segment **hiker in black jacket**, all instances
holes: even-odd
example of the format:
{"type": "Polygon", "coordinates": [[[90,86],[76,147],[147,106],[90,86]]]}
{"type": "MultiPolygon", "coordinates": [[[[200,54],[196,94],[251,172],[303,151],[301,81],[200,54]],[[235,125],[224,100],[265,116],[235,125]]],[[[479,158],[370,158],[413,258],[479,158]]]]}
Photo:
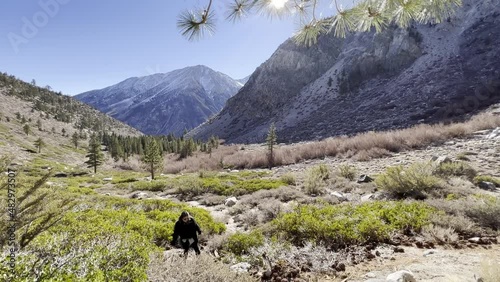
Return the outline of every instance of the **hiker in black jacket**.
{"type": "Polygon", "coordinates": [[[198,245],[198,234],[202,233],[200,228],[194,219],[190,215],[187,211],[183,211],[180,216],[178,220],[175,224],[173,236],[172,245],[176,245],[178,237],[180,237],[182,246],[184,250],[184,254],[186,258],[190,247],[194,249],[196,254],[199,255],[200,251],[198,245]]]}

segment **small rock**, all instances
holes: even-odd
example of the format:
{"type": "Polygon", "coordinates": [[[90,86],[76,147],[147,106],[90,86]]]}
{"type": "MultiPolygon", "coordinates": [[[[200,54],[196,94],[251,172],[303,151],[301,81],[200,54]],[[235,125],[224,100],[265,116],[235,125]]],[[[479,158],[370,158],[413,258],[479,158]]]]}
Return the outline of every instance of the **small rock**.
{"type": "Polygon", "coordinates": [[[480,243],[481,239],[480,237],[472,237],[474,238],[470,238],[469,237],[468,242],[473,243],[480,243]]]}
{"type": "Polygon", "coordinates": [[[241,273],[248,272],[248,271],[251,267],[252,266],[248,263],[246,262],[242,262],[231,266],[230,269],[236,272],[241,273]]]}
{"type": "Polygon", "coordinates": [[[333,192],[329,194],[336,197],[341,201],[347,201],[347,198],[343,193],[336,191],[333,192]]]}
{"type": "Polygon", "coordinates": [[[338,264],[337,264],[335,269],[340,272],[341,271],[345,271],[346,269],[346,267],[344,263],[340,263],[338,264]]]}
{"type": "Polygon", "coordinates": [[[235,205],[238,201],[236,197],[231,197],[227,199],[226,199],[224,203],[225,206],[231,207],[235,205]]]}
{"type": "Polygon", "coordinates": [[[110,196],[110,193],[105,193],[106,196],[110,196]]]}
{"type": "Polygon", "coordinates": [[[368,273],[364,275],[366,276],[364,277],[369,278],[376,278],[376,274],[371,272],[368,273]]]}
{"type": "Polygon", "coordinates": [[[230,170],[231,173],[239,173],[239,170],[230,170]]]}
{"type": "Polygon", "coordinates": [[[443,163],[451,163],[452,161],[449,157],[445,156],[441,156],[439,157],[433,156],[431,160],[435,163],[435,164],[440,165],[443,163]]]}
{"type": "Polygon", "coordinates": [[[65,178],[68,177],[68,174],[64,172],[57,172],[59,173],[55,173],[53,177],[61,178],[65,178]]]}
{"type": "Polygon", "coordinates": [[[426,257],[433,254],[437,253],[437,251],[435,250],[428,250],[424,252],[423,255],[425,257],[426,257]]]}
{"type": "Polygon", "coordinates": [[[394,247],[393,251],[396,253],[404,253],[405,252],[403,248],[399,247],[394,247]]]}
{"type": "Polygon", "coordinates": [[[416,282],[412,272],[404,270],[387,275],[386,281],[391,282],[416,282]]]}
{"type": "Polygon", "coordinates": [[[381,253],[377,250],[375,253],[376,256],[381,256],[381,253]]]}
{"type": "Polygon", "coordinates": [[[114,179],[111,177],[107,177],[102,179],[104,180],[102,181],[111,181],[114,179]]]}

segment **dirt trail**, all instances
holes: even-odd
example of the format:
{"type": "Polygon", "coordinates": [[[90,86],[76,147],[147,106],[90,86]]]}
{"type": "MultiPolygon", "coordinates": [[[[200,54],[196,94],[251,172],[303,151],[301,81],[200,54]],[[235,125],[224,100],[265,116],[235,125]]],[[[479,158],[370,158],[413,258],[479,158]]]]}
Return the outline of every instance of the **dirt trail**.
{"type": "MultiPolygon", "coordinates": [[[[347,281],[356,282],[369,281],[371,282],[384,281],[388,274],[401,270],[410,270],[414,275],[416,281],[423,282],[476,282],[475,275],[477,278],[481,271],[481,264],[488,262],[496,263],[497,267],[500,268],[500,245],[493,245],[486,248],[480,247],[473,249],[432,249],[433,254],[424,255],[431,250],[425,250],[414,247],[404,247],[404,253],[395,253],[384,258],[384,255],[372,261],[349,267],[347,270],[349,277],[347,281]]],[[[338,278],[328,280],[332,281],[342,281],[343,279],[338,278]]],[[[500,281],[499,276],[497,281],[500,281]]]]}

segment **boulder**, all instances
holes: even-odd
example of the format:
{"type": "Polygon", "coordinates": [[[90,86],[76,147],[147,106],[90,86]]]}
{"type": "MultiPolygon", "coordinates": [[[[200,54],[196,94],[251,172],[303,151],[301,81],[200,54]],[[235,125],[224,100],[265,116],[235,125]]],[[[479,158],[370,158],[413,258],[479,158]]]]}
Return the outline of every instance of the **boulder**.
{"type": "Polygon", "coordinates": [[[238,201],[236,197],[231,197],[227,199],[226,199],[224,203],[225,206],[231,207],[235,205],[238,201]]]}
{"type": "Polygon", "coordinates": [[[365,174],[361,175],[360,176],[357,181],[357,183],[368,183],[374,181],[374,179],[367,175],[363,175],[365,174]]]}
{"type": "Polygon", "coordinates": [[[431,160],[437,165],[441,165],[443,163],[450,163],[453,161],[447,156],[442,156],[436,157],[438,156],[433,156],[431,160]]]}
{"type": "Polygon", "coordinates": [[[114,179],[111,177],[107,177],[102,179],[104,180],[102,181],[111,181],[114,179]]]}
{"type": "Polygon", "coordinates": [[[495,129],[490,133],[486,136],[486,139],[500,139],[500,127],[498,127],[495,129]]]}
{"type": "Polygon", "coordinates": [[[143,199],[148,197],[148,194],[144,192],[137,192],[131,195],[132,200],[133,199],[143,199]]]}
{"type": "Polygon", "coordinates": [[[61,178],[65,178],[68,177],[68,173],[64,172],[59,172],[55,173],[53,177],[61,178]]]}
{"type": "Polygon", "coordinates": [[[365,202],[373,200],[374,196],[374,194],[368,194],[361,197],[361,202],[365,202]]]}
{"type": "Polygon", "coordinates": [[[335,192],[331,192],[330,195],[337,197],[340,201],[346,201],[348,200],[345,194],[342,193],[337,191],[333,191],[335,192]]]}
{"type": "Polygon", "coordinates": [[[400,271],[398,271],[394,273],[388,275],[386,279],[387,282],[416,282],[412,272],[404,270],[400,271]]]}
{"type": "Polygon", "coordinates": [[[479,181],[478,187],[484,190],[496,191],[496,187],[494,183],[489,182],[485,181],[481,181],[480,183],[479,181]]]}

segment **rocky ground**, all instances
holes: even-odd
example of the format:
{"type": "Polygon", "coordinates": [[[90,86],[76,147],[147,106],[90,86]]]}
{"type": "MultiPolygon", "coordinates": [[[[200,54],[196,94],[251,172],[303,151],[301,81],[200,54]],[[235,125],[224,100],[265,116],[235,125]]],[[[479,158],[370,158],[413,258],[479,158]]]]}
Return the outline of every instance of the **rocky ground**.
{"type": "MultiPolygon", "coordinates": [[[[500,238],[490,237],[488,242],[483,242],[485,238],[481,239],[467,238],[461,240],[459,248],[448,246],[437,246],[419,243],[419,239],[402,239],[397,246],[393,244],[381,245],[366,252],[361,247],[355,251],[360,252],[371,253],[369,260],[365,258],[347,265],[346,271],[332,271],[336,274],[325,275],[314,279],[306,275],[302,277],[310,281],[368,281],[372,282],[385,281],[389,274],[402,270],[410,271],[416,281],[477,281],[481,270],[481,265],[490,262],[496,267],[500,267],[500,247],[497,243],[500,238]]],[[[475,168],[479,174],[484,174],[500,177],[500,168],[498,161],[500,154],[500,128],[493,130],[480,131],[465,139],[450,140],[443,145],[429,147],[419,150],[403,152],[387,157],[363,162],[359,162],[349,159],[327,158],[323,160],[313,160],[273,169],[274,176],[278,176],[292,172],[299,176],[312,166],[318,164],[326,164],[335,170],[339,165],[346,164],[356,167],[359,174],[374,175],[380,173],[388,167],[396,165],[407,165],[417,162],[429,161],[434,157],[447,157],[453,160],[462,159],[475,168]]],[[[223,204],[214,206],[206,206],[197,201],[189,201],[189,204],[209,210],[215,218],[226,223],[228,232],[242,231],[245,227],[230,214],[230,209],[223,204]]],[[[337,191],[349,201],[359,201],[370,200],[366,196],[373,193],[371,185],[355,184],[346,193],[337,191]]],[[[141,197],[164,198],[172,198],[172,195],[167,195],[162,192],[137,191],[133,193],[121,190],[115,190],[111,184],[98,190],[102,193],[107,193],[127,197],[133,197],[143,192],[141,197]]],[[[496,196],[500,196],[500,189],[486,191],[472,185],[469,189],[475,189],[479,192],[496,196]]],[[[177,250],[168,250],[167,254],[176,254],[177,250]]]]}

